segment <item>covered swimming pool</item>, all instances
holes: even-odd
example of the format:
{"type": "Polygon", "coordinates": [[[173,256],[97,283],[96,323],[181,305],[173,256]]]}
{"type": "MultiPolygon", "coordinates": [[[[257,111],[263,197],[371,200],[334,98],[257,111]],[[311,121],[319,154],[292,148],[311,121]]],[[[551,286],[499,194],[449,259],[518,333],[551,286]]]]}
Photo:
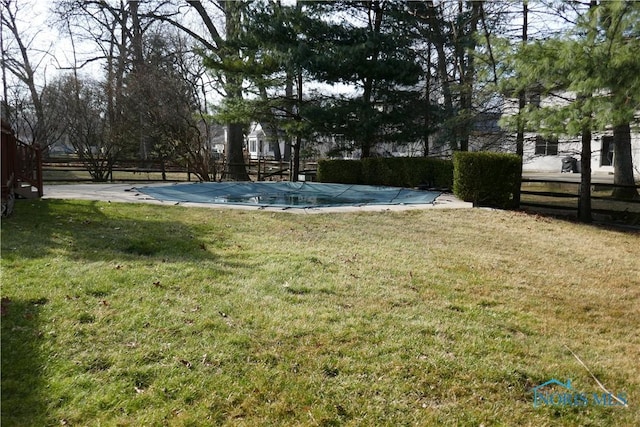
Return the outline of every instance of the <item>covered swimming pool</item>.
{"type": "Polygon", "coordinates": [[[361,185],[298,182],[203,182],[201,183],[184,183],[161,186],[136,187],[137,191],[158,200],[182,203],[224,204],[260,207],[295,208],[310,208],[377,205],[421,205],[434,203],[440,192],[416,190],[403,188],[361,185]]]}

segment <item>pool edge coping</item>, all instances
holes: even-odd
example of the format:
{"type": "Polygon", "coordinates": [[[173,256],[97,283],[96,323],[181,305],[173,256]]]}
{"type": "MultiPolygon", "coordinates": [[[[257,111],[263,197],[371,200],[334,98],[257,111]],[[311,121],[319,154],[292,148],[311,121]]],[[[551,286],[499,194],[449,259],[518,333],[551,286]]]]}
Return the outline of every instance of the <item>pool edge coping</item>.
{"type": "Polygon", "coordinates": [[[273,212],[302,213],[310,214],[315,213],[373,212],[378,211],[395,211],[429,209],[457,209],[472,208],[472,204],[460,200],[450,193],[442,193],[430,204],[376,204],[353,206],[315,207],[297,208],[224,204],[189,202],[163,201],[155,199],[140,192],[135,188],[142,186],[162,186],[171,185],[171,183],[141,183],[107,183],[45,185],[43,199],[68,199],[131,203],[148,203],[166,206],[204,207],[218,209],[231,209],[273,212]]]}

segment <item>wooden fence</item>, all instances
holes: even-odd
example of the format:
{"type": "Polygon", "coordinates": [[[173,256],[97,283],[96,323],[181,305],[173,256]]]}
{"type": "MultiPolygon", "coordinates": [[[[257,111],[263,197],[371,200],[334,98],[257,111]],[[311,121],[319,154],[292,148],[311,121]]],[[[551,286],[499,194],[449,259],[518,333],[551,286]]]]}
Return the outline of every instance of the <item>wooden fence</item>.
{"type": "Polygon", "coordinates": [[[17,139],[8,123],[3,120],[1,124],[1,145],[0,156],[2,160],[1,170],[2,198],[2,215],[7,215],[11,213],[13,205],[13,199],[17,196],[29,198],[41,197],[43,193],[43,177],[41,148],[37,145],[29,145],[17,139]]]}
{"type": "MultiPolygon", "coordinates": [[[[129,161],[125,160],[116,163],[110,168],[107,180],[110,182],[123,181],[190,181],[192,173],[190,170],[181,166],[168,163],[164,165],[158,162],[147,162],[129,161]],[[163,178],[163,173],[167,175],[170,178],[163,178]]],[[[70,158],[48,158],[43,163],[44,182],[90,182],[94,180],[91,176],[85,163],[78,159],[70,158]]]]}
{"type": "MultiPolygon", "coordinates": [[[[115,163],[111,169],[107,181],[112,182],[123,181],[130,182],[143,181],[147,182],[176,181],[189,181],[197,179],[193,171],[186,167],[168,162],[163,165],[158,162],[143,162],[132,160],[125,160],[115,163]]],[[[43,161],[44,181],[49,182],[89,182],[93,181],[84,163],[78,159],[70,158],[53,158],[43,161]]],[[[261,158],[247,161],[244,165],[247,169],[249,176],[258,181],[271,180],[276,180],[280,181],[289,179],[290,167],[289,161],[278,161],[261,158]]],[[[215,180],[225,180],[224,162],[221,158],[216,166],[215,180]]],[[[318,163],[309,161],[301,163],[300,172],[314,173],[318,163]]]]}
{"type": "MultiPolygon", "coordinates": [[[[523,209],[561,211],[570,215],[577,214],[580,201],[580,193],[581,183],[567,180],[550,180],[546,179],[522,178],[520,205],[523,209]]],[[[640,189],[640,185],[621,185],[609,183],[592,183],[591,187],[592,213],[610,216],[628,215],[640,217],[640,199],[617,199],[613,197],[613,189],[618,188],[631,188],[640,189]]]]}

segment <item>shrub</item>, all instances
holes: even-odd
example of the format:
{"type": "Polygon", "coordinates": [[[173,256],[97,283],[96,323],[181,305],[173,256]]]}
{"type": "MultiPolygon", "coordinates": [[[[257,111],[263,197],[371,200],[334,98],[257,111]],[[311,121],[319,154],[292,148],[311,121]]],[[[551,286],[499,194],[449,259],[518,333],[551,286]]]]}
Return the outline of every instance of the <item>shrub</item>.
{"type": "MultiPolygon", "coordinates": [[[[389,158],[381,159],[389,169],[390,173],[387,179],[387,185],[401,187],[414,187],[419,184],[414,177],[412,180],[413,171],[411,169],[411,164],[408,157],[400,157],[396,158],[389,158]]],[[[425,159],[417,159],[421,161],[425,159]]]]}
{"type": "Polygon", "coordinates": [[[453,158],[454,172],[453,191],[456,196],[468,202],[473,202],[474,206],[488,206],[500,208],[514,208],[514,194],[519,190],[521,183],[521,172],[522,162],[520,157],[510,154],[483,152],[455,152],[453,158]]]}
{"type": "MultiPolygon", "coordinates": [[[[392,185],[391,182],[393,177],[396,172],[390,168],[386,158],[365,158],[360,161],[362,165],[362,183],[369,185],[392,185]]],[[[401,184],[396,186],[402,186],[401,184]]]]}
{"type": "Polygon", "coordinates": [[[408,181],[409,186],[413,187],[421,185],[431,188],[442,188],[451,189],[453,186],[453,162],[450,160],[431,158],[405,158],[405,167],[408,173],[408,181]]]}
{"type": "Polygon", "coordinates": [[[360,161],[356,160],[320,160],[318,163],[318,168],[317,179],[321,182],[334,183],[357,184],[361,183],[362,165],[360,161]]]}
{"type": "Polygon", "coordinates": [[[433,188],[453,188],[453,161],[430,158],[406,157],[396,157],[394,158],[367,158],[360,160],[321,160],[318,165],[318,180],[322,182],[345,183],[358,183],[370,185],[380,185],[402,187],[410,187],[423,186],[433,188]]]}

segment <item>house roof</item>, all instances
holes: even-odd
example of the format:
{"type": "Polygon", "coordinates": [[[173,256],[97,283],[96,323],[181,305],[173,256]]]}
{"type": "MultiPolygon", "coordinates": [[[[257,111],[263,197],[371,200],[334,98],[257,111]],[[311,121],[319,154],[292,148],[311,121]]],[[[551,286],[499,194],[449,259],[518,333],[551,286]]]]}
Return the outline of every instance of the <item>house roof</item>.
{"type": "MultiPolygon", "coordinates": [[[[264,135],[267,140],[275,140],[277,136],[274,133],[271,127],[272,126],[264,125],[260,122],[253,122],[251,125],[249,135],[248,133],[247,137],[256,137],[260,134],[264,135]]],[[[278,133],[282,133],[283,131],[282,129],[278,129],[278,133]]]]}

